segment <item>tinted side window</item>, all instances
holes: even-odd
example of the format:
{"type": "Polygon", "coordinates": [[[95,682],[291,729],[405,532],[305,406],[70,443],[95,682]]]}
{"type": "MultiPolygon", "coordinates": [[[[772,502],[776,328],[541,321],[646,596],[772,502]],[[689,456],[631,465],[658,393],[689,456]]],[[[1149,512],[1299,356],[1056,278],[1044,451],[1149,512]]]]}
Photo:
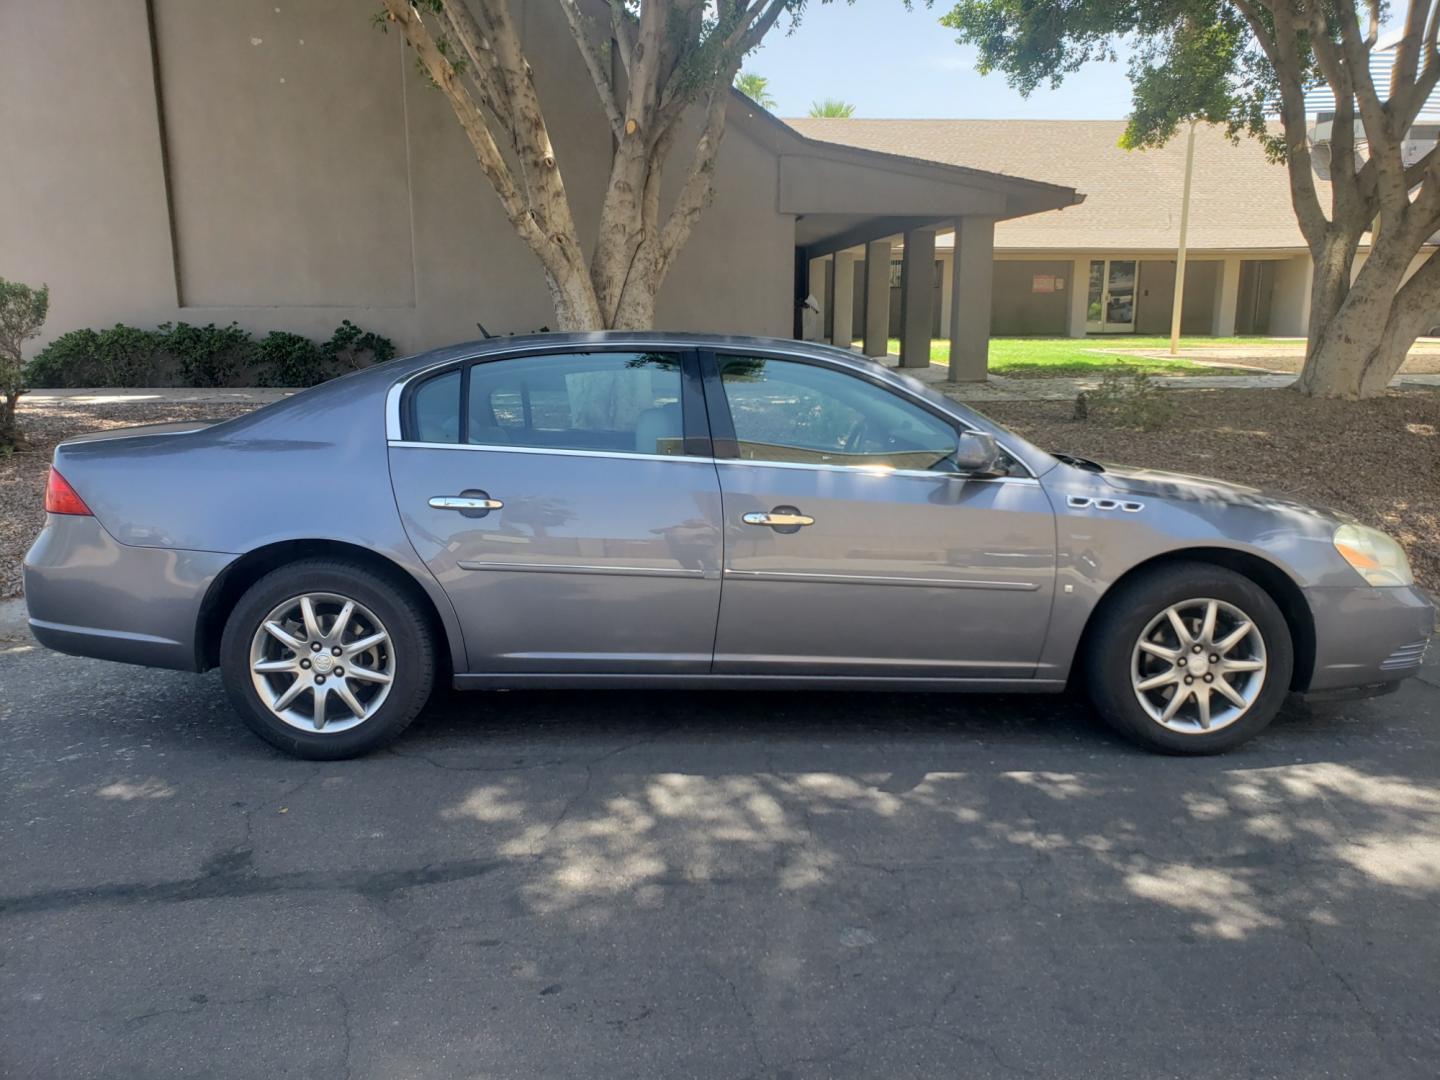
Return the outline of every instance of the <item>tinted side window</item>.
{"type": "Polygon", "coordinates": [[[741,458],[762,461],[887,467],[899,469],[945,471],[957,444],[957,432],[943,420],[890,392],[856,376],[814,365],[774,359],[719,357],[721,382],[729,405],[741,458]]]}
{"type": "Polygon", "coordinates": [[[665,455],[682,454],[681,372],[678,357],[654,353],[597,353],[542,355],[478,363],[470,367],[467,434],[469,443],[665,455]]]}
{"type": "Polygon", "coordinates": [[[454,370],[428,379],[417,386],[410,397],[410,430],[408,438],[415,441],[435,443],[453,443],[459,440],[459,427],[460,371],[454,370]]]}

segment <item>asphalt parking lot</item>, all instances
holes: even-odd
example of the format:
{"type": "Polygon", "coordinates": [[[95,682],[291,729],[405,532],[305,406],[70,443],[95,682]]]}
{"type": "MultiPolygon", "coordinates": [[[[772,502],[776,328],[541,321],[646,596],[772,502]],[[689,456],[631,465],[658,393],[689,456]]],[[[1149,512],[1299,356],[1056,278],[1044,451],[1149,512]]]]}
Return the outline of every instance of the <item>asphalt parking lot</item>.
{"type": "Polygon", "coordinates": [[[517,693],[443,696],[392,752],[335,765],[293,762],[253,739],[229,713],[217,679],[135,669],[0,645],[0,1069],[7,1078],[360,1077],[1172,1077],[1435,1077],[1440,1067],[1440,667],[1390,697],[1320,712],[1293,705],[1262,739],[1224,759],[1148,757],[1104,733],[1074,699],[786,694],[517,693]]]}

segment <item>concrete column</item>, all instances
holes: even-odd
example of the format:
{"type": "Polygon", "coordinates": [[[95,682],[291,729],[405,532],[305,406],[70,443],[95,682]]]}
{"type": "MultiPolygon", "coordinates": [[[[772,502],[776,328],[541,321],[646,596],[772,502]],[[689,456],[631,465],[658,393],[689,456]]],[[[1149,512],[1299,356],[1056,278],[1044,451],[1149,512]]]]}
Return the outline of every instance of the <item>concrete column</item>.
{"type": "Polygon", "coordinates": [[[888,239],[869,242],[866,246],[865,311],[863,340],[863,353],[869,357],[882,357],[887,355],[890,296],[890,265],[892,254],[892,242],[888,239]]]}
{"type": "Polygon", "coordinates": [[[940,256],[941,264],[941,283],[939,292],[940,306],[940,317],[939,324],[943,332],[948,332],[951,319],[951,299],[953,288],[953,275],[954,263],[952,246],[951,252],[941,252],[940,256]]]}
{"type": "Polygon", "coordinates": [[[1089,274],[1090,258],[1077,258],[1071,263],[1070,280],[1066,285],[1070,290],[1067,319],[1067,335],[1072,338],[1083,338],[1087,331],[1089,274]]]}
{"type": "Polygon", "coordinates": [[[1235,332],[1241,259],[1237,256],[1231,256],[1223,259],[1217,281],[1212,317],[1211,334],[1218,337],[1232,336],[1235,332]]]}
{"type": "Polygon", "coordinates": [[[951,339],[950,364],[948,377],[950,381],[985,381],[987,377],[993,277],[993,261],[994,219],[983,217],[961,217],[956,223],[955,269],[952,280],[950,335],[951,339]]]}
{"type": "Polygon", "coordinates": [[[811,260],[808,277],[810,290],[810,294],[815,296],[820,306],[821,326],[830,302],[827,287],[828,266],[829,258],[826,256],[811,260]]]}
{"type": "Polygon", "coordinates": [[[853,305],[855,255],[853,251],[835,252],[831,301],[833,316],[831,340],[834,345],[847,349],[852,348],[854,317],[853,305]]]}
{"type": "Polygon", "coordinates": [[[925,369],[929,366],[933,307],[935,241],[935,228],[922,228],[906,232],[902,258],[900,367],[925,369]]]}

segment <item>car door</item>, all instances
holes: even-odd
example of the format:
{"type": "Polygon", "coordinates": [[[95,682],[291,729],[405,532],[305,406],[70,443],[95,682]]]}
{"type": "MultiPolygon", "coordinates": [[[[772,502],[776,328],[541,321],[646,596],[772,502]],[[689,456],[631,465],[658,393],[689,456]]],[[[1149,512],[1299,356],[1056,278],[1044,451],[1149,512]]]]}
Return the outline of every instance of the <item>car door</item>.
{"type": "Polygon", "coordinates": [[[1055,579],[1055,535],[1052,509],[1042,489],[1021,463],[1004,454],[1008,475],[979,480],[955,472],[956,422],[923,401],[849,367],[806,358],[716,353],[702,358],[724,515],[724,568],[714,671],[718,673],[1001,679],[1032,678],[1047,626],[1055,579]]]}
{"type": "Polygon", "coordinates": [[[619,350],[534,353],[473,361],[421,376],[403,391],[400,408],[403,438],[390,446],[392,482],[405,528],[417,550],[451,597],[463,630],[470,673],[693,673],[709,671],[719,599],[721,542],[719,489],[708,443],[698,371],[690,353],[619,350]]]}

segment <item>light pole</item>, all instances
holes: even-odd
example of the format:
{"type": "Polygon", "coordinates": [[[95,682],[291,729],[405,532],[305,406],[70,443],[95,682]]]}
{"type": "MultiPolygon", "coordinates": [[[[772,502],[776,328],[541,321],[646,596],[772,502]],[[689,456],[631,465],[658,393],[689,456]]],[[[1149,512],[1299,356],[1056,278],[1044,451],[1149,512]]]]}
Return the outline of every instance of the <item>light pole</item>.
{"type": "Polygon", "coordinates": [[[1187,250],[1187,237],[1194,158],[1196,121],[1192,117],[1189,128],[1183,188],[1179,239],[1172,306],[1172,321],[1169,353],[1173,356],[1178,355],[1178,343],[1181,331],[1183,308],[1183,297],[1187,250]]]}

